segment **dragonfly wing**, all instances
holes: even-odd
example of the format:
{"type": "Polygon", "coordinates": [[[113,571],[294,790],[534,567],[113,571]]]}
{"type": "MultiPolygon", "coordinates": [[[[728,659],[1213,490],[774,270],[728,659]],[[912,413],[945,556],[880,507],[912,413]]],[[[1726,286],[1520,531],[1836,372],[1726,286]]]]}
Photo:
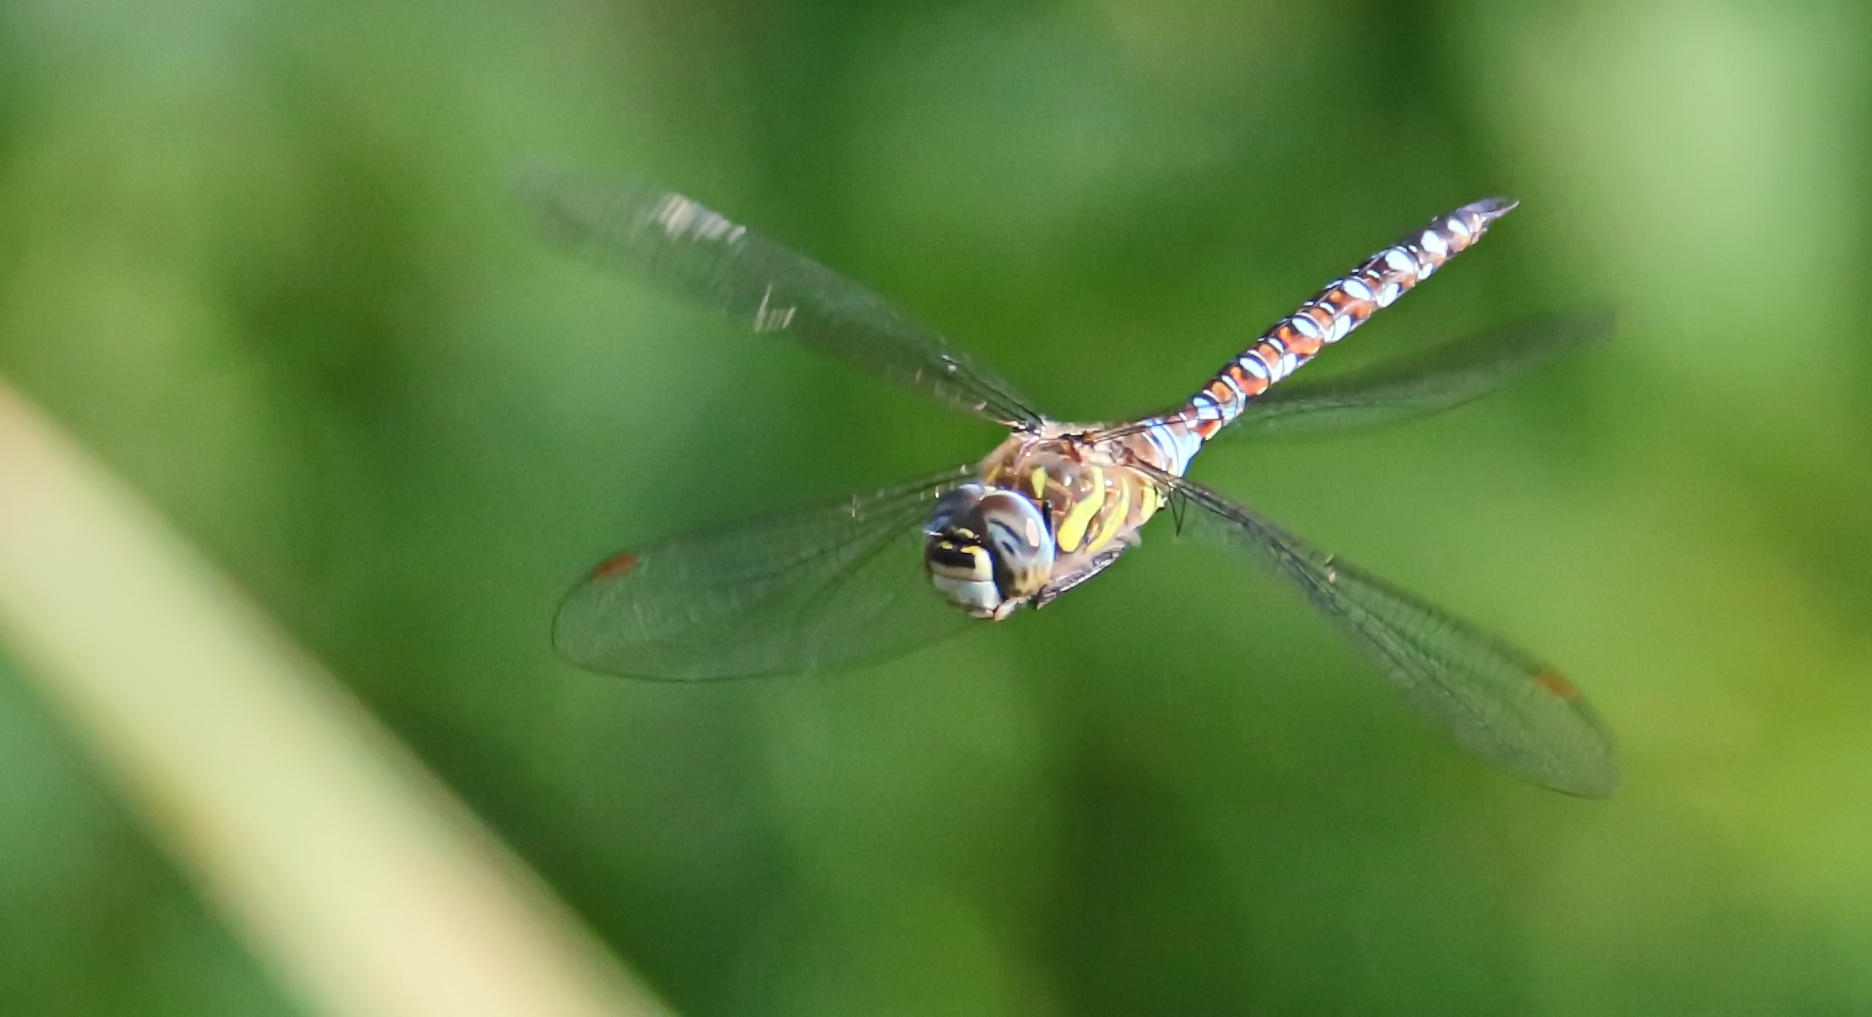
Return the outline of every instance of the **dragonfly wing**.
{"type": "Polygon", "coordinates": [[[1609,337],[1615,323],[1610,313],[1528,320],[1321,381],[1299,382],[1274,389],[1248,403],[1240,417],[1218,435],[1249,436],[1285,436],[1332,432],[1413,419],[1464,405],[1562,355],[1609,337]]]}
{"type": "Polygon", "coordinates": [[[931,395],[948,404],[1013,427],[1037,423],[1040,415],[1007,383],[980,366],[938,334],[864,286],[681,195],[637,184],[601,184],[540,172],[524,181],[519,195],[554,236],[570,246],[597,252],[733,319],[757,333],[786,335],[805,345],[931,395]]]}
{"type": "Polygon", "coordinates": [[[1552,668],[1519,649],[1357,567],[1313,548],[1267,519],[1199,485],[1164,475],[1160,479],[1201,511],[1187,513],[1187,530],[1252,557],[1296,585],[1320,611],[1337,623],[1377,660],[1407,699],[1471,753],[1533,783],[1580,796],[1605,797],[1619,782],[1617,752],[1611,732],[1574,686],[1552,668]]]}
{"type": "Polygon", "coordinates": [[[668,680],[703,680],[852,667],[888,659],[960,630],[972,620],[949,606],[930,588],[922,563],[923,526],[938,496],[969,478],[971,471],[960,467],[923,482],[814,509],[770,517],[705,534],[679,536],[610,557],[569,593],[554,624],[554,644],[561,654],[581,666],[616,674],[668,680]]]}

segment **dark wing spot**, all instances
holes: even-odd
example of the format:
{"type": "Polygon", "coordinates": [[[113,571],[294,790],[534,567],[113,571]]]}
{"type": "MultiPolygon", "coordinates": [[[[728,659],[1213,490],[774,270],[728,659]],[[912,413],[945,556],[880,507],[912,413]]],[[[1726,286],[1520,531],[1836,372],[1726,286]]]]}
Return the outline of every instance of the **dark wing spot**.
{"type": "Polygon", "coordinates": [[[1532,676],[1534,681],[1563,701],[1570,703],[1578,701],[1581,697],[1580,691],[1567,679],[1551,667],[1543,667],[1532,676]]]}
{"type": "Polygon", "coordinates": [[[630,551],[624,551],[607,558],[592,570],[591,579],[598,580],[613,578],[627,574],[635,568],[638,562],[637,554],[630,551]]]}

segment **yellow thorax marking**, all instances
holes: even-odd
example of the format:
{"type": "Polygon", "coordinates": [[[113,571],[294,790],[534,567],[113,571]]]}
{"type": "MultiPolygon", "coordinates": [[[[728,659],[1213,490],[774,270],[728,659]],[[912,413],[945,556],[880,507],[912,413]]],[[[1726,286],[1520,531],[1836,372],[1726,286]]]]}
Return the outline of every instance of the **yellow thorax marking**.
{"type": "Polygon", "coordinates": [[[1130,485],[1121,481],[1114,486],[1113,493],[1116,497],[1108,501],[1106,518],[1100,530],[1088,548],[1094,551],[1100,550],[1109,545],[1128,516],[1130,508],[1130,485]]]}
{"type": "Polygon", "coordinates": [[[1043,467],[1036,467],[1031,471],[1030,482],[1036,500],[1044,500],[1048,483],[1048,477],[1047,470],[1043,467]]]}
{"type": "Polygon", "coordinates": [[[1087,528],[1104,501],[1104,488],[1103,471],[1095,465],[1086,464],[1084,468],[1091,477],[1091,492],[1070,508],[1059,526],[1057,538],[1059,550],[1070,553],[1078,549],[1084,539],[1087,528]]]}
{"type": "Polygon", "coordinates": [[[1155,511],[1161,507],[1161,494],[1154,483],[1146,483],[1141,487],[1139,500],[1137,525],[1141,526],[1153,516],[1155,511]]]}

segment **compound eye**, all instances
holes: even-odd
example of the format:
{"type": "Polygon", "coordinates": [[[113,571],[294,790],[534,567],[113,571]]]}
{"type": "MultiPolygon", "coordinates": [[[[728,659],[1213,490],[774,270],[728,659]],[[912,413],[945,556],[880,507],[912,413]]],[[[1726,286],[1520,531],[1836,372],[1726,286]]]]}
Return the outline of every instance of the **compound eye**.
{"type": "Polygon", "coordinates": [[[1038,591],[1050,577],[1056,556],[1055,543],[1042,510],[1026,497],[1010,491],[993,491],[980,498],[978,510],[983,532],[981,536],[996,563],[996,582],[1007,596],[1030,596],[1038,591]]]}
{"type": "Polygon", "coordinates": [[[985,489],[980,483],[968,483],[946,493],[938,500],[930,518],[929,529],[932,533],[944,531],[965,521],[974,511],[982,499],[985,489]]]}
{"type": "Polygon", "coordinates": [[[979,502],[980,515],[985,529],[984,537],[998,554],[1019,555],[1037,553],[1045,544],[1050,542],[1045,520],[1033,502],[1018,494],[1005,491],[995,491],[982,497],[979,502]]]}

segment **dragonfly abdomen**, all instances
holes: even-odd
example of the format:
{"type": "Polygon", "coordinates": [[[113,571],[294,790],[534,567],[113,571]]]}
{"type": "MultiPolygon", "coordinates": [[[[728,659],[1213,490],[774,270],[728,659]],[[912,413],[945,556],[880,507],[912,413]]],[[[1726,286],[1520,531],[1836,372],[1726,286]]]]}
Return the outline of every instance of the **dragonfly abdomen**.
{"type": "Polygon", "coordinates": [[[1349,274],[1325,287],[1297,310],[1273,326],[1176,411],[1142,422],[1152,444],[1173,467],[1170,472],[1182,474],[1202,444],[1241,415],[1248,403],[1358,327],[1377,310],[1386,307],[1455,256],[1475,243],[1493,222],[1516,207],[1511,199],[1491,198],[1460,207],[1367,259],[1349,274]]]}

